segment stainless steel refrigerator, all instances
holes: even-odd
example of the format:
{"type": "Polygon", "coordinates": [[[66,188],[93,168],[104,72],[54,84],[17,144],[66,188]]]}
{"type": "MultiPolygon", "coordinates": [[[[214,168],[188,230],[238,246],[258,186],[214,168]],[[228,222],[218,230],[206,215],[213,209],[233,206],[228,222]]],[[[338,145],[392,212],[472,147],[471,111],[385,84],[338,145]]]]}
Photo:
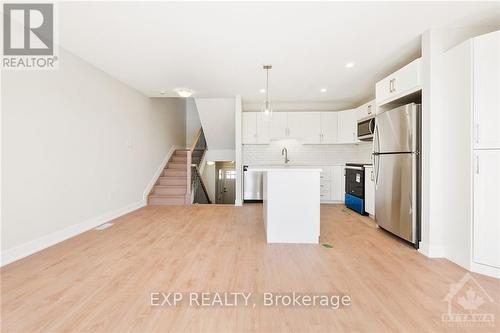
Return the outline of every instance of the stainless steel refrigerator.
{"type": "Polygon", "coordinates": [[[421,105],[413,103],[377,114],[374,135],[374,161],[375,183],[375,218],[378,225],[382,228],[412,243],[418,247],[420,229],[419,225],[420,213],[420,117],[421,105]]]}

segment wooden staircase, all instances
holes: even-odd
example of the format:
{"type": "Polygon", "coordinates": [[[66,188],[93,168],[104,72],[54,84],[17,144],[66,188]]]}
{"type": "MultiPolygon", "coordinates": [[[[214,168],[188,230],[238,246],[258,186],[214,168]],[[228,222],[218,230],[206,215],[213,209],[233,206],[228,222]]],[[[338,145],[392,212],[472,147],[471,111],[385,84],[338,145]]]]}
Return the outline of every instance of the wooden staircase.
{"type": "Polygon", "coordinates": [[[182,205],[186,204],[186,196],[188,183],[187,174],[187,150],[176,150],[172,155],[165,168],[162,172],[151,192],[148,197],[148,205],[182,205]]]}
{"type": "MultiPolygon", "coordinates": [[[[188,187],[191,186],[191,175],[188,176],[188,154],[189,150],[176,150],[172,155],[153,188],[148,197],[148,205],[183,205],[190,204],[191,197],[188,194],[188,187]]],[[[199,159],[202,152],[193,151],[191,154],[193,159],[199,159]]]]}

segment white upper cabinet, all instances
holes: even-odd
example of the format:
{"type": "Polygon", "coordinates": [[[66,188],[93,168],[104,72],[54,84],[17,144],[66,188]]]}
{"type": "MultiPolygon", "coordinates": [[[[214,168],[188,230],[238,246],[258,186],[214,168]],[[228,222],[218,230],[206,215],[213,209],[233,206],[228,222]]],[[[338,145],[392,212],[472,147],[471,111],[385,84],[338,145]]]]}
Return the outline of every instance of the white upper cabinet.
{"type": "Polygon", "coordinates": [[[274,112],[271,120],[265,120],[260,112],[243,112],[242,117],[242,144],[268,144],[274,139],[276,140],[288,138],[299,140],[302,144],[337,144],[335,143],[347,144],[358,143],[357,136],[357,120],[363,116],[358,109],[336,112],[274,112]]]}
{"type": "Polygon", "coordinates": [[[297,138],[304,143],[314,144],[321,143],[320,114],[319,112],[288,112],[288,136],[293,138],[297,138]]]}
{"type": "Polygon", "coordinates": [[[418,58],[404,67],[380,81],[376,83],[376,104],[381,105],[417,91],[421,89],[421,58],[418,58]]]}
{"type": "Polygon", "coordinates": [[[338,138],[337,143],[358,143],[357,136],[357,126],[358,114],[357,109],[342,111],[338,112],[338,138]]]}
{"type": "Polygon", "coordinates": [[[273,138],[284,138],[288,136],[287,112],[273,112],[273,114],[270,121],[270,137],[273,138]]]}
{"type": "Polygon", "coordinates": [[[270,143],[270,121],[266,119],[265,118],[262,113],[263,112],[257,112],[256,119],[256,130],[257,136],[256,140],[258,144],[266,144],[270,143]]]}
{"type": "Polygon", "coordinates": [[[500,31],[495,32],[477,37],[473,39],[473,82],[474,86],[473,90],[474,116],[474,148],[478,149],[485,148],[500,148],[500,45],[500,31]]]}
{"type": "Polygon", "coordinates": [[[270,142],[269,129],[270,125],[270,121],[264,121],[261,112],[242,112],[242,144],[266,144],[270,142]]]}
{"type": "Polygon", "coordinates": [[[321,139],[321,143],[326,144],[332,144],[337,143],[338,139],[338,112],[321,112],[320,115],[321,139]]]}
{"type": "Polygon", "coordinates": [[[358,118],[361,119],[366,118],[371,116],[375,116],[376,112],[376,107],[375,100],[373,100],[359,107],[358,108],[358,118]]]}
{"type": "Polygon", "coordinates": [[[500,172],[500,150],[476,150],[474,154],[474,187],[473,212],[474,216],[473,229],[473,261],[482,264],[500,268],[500,172]]]}
{"type": "Polygon", "coordinates": [[[243,112],[242,115],[242,143],[245,144],[253,144],[257,143],[257,134],[256,119],[257,113],[255,112],[243,112]]]}

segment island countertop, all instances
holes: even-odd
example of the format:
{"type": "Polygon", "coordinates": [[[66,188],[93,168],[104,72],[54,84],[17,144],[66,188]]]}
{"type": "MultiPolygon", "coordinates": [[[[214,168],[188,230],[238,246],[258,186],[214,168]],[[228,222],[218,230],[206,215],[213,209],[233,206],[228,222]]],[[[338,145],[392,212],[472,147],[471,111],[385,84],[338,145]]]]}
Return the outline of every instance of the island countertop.
{"type": "Polygon", "coordinates": [[[315,171],[320,172],[323,170],[320,168],[315,167],[299,166],[256,166],[258,167],[249,166],[248,169],[250,171],[262,172],[271,171],[315,171]]]}
{"type": "Polygon", "coordinates": [[[320,176],[321,168],[280,166],[248,168],[248,171],[263,172],[263,219],[268,243],[287,243],[318,244],[320,234],[320,176]]]}

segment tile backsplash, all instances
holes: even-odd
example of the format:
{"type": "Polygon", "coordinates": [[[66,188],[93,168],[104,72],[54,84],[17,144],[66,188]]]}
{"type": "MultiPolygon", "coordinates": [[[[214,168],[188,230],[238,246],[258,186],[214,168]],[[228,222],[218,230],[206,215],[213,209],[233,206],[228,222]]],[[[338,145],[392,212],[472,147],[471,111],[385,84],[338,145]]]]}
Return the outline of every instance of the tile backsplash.
{"type": "Polygon", "coordinates": [[[288,151],[288,157],[290,160],[290,164],[305,165],[343,165],[347,162],[364,163],[371,163],[372,144],[371,142],[356,144],[334,145],[315,145],[303,144],[295,140],[278,140],[266,145],[243,145],[243,165],[270,165],[283,164],[284,158],[281,154],[282,147],[286,147],[288,151]]]}

